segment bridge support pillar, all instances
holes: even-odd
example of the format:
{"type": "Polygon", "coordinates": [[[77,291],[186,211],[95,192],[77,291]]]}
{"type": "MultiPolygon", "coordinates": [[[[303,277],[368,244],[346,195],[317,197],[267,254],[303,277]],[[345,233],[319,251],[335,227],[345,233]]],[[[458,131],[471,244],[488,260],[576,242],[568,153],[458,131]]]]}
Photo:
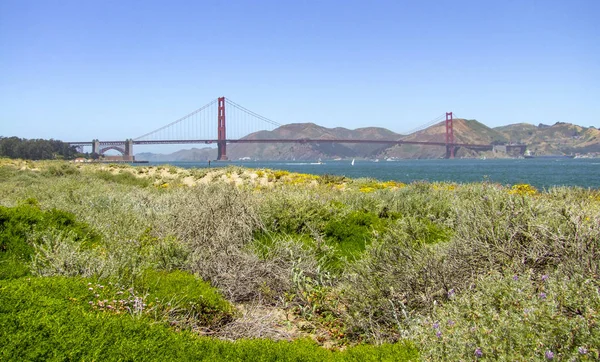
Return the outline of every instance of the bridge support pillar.
{"type": "Polygon", "coordinates": [[[134,161],[133,150],[133,140],[131,139],[127,139],[125,142],[125,152],[123,156],[123,160],[126,161],[134,161]]]}
{"type": "Polygon", "coordinates": [[[453,159],[454,157],[455,150],[454,146],[450,145],[446,145],[446,153],[445,158],[448,159],[453,159]]]}
{"type": "Polygon", "coordinates": [[[227,161],[228,159],[226,152],[226,144],[227,146],[226,137],[226,128],[225,105],[225,97],[219,97],[218,100],[218,143],[217,141],[218,152],[217,161],[227,161]]]}
{"type": "Polygon", "coordinates": [[[447,112],[446,115],[446,158],[449,159],[453,159],[455,155],[455,149],[453,131],[453,113],[451,112],[447,112]]]}
{"type": "Polygon", "coordinates": [[[98,139],[94,139],[93,141],[92,139],[92,154],[95,154],[100,155],[100,143],[98,139]]]}

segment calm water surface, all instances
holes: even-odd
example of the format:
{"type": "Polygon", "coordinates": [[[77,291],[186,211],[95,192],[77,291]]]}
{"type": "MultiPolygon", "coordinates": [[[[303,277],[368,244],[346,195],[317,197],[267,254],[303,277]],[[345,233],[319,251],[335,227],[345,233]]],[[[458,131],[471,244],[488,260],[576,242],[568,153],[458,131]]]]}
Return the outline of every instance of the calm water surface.
{"type": "MultiPolygon", "coordinates": [[[[570,159],[566,158],[546,159],[503,159],[483,160],[479,159],[429,160],[413,160],[383,161],[377,162],[356,160],[353,167],[350,160],[335,161],[327,160],[320,164],[302,161],[256,161],[212,162],[212,167],[228,165],[236,165],[254,168],[266,168],[286,170],[302,173],[344,175],[351,178],[370,177],[382,180],[393,180],[407,183],[418,180],[435,181],[446,181],[462,183],[475,182],[486,180],[503,184],[529,183],[543,190],[553,186],[578,186],[586,188],[600,188],[600,159],[570,159]]],[[[187,168],[205,168],[209,166],[206,162],[170,162],[171,165],[187,168]]]]}

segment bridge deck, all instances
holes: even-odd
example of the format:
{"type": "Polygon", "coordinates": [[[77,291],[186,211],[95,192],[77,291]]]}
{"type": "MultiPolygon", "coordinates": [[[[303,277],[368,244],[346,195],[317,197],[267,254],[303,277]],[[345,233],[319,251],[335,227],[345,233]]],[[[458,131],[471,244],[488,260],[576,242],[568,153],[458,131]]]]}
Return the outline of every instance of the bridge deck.
{"type": "MultiPolygon", "coordinates": [[[[447,143],[443,142],[411,141],[403,140],[371,140],[349,139],[229,139],[224,141],[227,143],[340,143],[379,144],[400,145],[404,144],[411,145],[448,146],[463,147],[473,149],[492,149],[494,145],[488,144],[447,143]]],[[[217,139],[197,139],[193,140],[163,140],[133,141],[133,145],[168,144],[210,144],[224,142],[217,139]]],[[[126,141],[100,141],[99,144],[103,146],[109,146],[124,145],[126,141]]],[[[91,146],[93,142],[65,142],[72,146],[91,146]]],[[[527,147],[524,144],[517,144],[504,146],[514,148],[527,147]]]]}

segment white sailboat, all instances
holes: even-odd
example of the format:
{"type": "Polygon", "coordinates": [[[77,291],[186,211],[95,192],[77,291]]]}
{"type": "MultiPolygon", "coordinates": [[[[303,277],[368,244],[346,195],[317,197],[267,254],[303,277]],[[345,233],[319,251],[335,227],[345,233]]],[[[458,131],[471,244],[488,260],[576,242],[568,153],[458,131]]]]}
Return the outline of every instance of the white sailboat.
{"type": "Polygon", "coordinates": [[[352,166],[354,166],[355,160],[354,158],[351,163],[352,166]]]}

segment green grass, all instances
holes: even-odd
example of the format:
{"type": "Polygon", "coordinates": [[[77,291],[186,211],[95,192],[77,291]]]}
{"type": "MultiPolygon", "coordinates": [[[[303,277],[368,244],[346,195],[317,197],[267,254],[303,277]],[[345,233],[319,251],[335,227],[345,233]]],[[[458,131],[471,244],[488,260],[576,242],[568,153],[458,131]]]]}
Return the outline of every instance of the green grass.
{"type": "Polygon", "coordinates": [[[11,361],[55,360],[101,360],[105,361],[128,360],[162,361],[166,360],[199,361],[320,361],[327,360],[338,361],[353,360],[376,361],[405,361],[418,359],[417,351],[409,342],[378,347],[366,346],[353,347],[343,352],[331,352],[305,340],[291,342],[275,342],[267,340],[243,340],[234,343],[199,337],[187,332],[178,332],[163,325],[154,324],[147,318],[98,312],[86,306],[89,294],[86,284],[74,278],[53,277],[49,278],[26,278],[0,281],[0,322],[3,327],[0,331],[0,356],[2,360],[11,361]]]}

